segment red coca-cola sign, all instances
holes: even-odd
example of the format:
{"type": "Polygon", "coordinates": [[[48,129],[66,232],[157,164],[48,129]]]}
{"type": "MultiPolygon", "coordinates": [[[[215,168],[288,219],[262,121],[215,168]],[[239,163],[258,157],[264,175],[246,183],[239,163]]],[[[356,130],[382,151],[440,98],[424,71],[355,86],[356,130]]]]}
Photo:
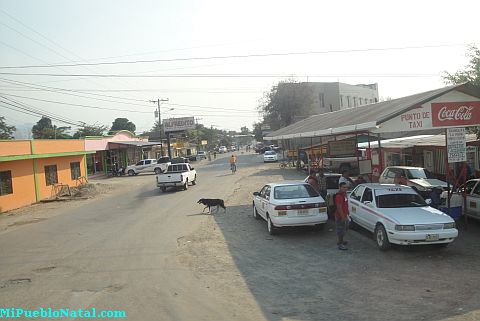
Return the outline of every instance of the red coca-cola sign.
{"type": "Polygon", "coordinates": [[[459,126],[465,126],[480,125],[480,101],[473,102],[462,102],[440,103],[431,103],[432,115],[432,127],[459,126]]]}

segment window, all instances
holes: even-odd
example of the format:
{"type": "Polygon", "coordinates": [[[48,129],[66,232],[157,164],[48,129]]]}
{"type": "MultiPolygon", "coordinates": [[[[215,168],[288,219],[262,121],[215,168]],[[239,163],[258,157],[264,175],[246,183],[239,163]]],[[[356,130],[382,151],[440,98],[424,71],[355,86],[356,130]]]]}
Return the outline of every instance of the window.
{"type": "Polygon", "coordinates": [[[343,95],[340,95],[340,106],[343,107],[344,107],[343,99],[343,95]]]}
{"type": "Polygon", "coordinates": [[[354,107],[357,107],[357,97],[353,97],[354,105],[354,107]]]}
{"type": "Polygon", "coordinates": [[[320,108],[325,108],[324,93],[320,93],[319,96],[320,108]]]}
{"type": "Polygon", "coordinates": [[[14,193],[13,192],[13,187],[12,182],[11,171],[1,171],[0,174],[0,196],[10,194],[14,193]]]}
{"type": "Polygon", "coordinates": [[[150,165],[151,164],[151,160],[146,160],[144,161],[145,163],[143,164],[147,165],[150,165]]]}
{"type": "Polygon", "coordinates": [[[319,195],[310,185],[306,184],[299,185],[289,185],[279,186],[275,187],[274,191],[275,199],[288,199],[303,198],[318,197],[319,195]]]}
{"type": "Polygon", "coordinates": [[[260,192],[260,195],[259,196],[263,198],[265,197],[265,193],[267,189],[269,186],[267,185],[265,186],[264,186],[260,192]]]}
{"type": "Polygon", "coordinates": [[[138,166],[142,166],[144,163],[144,161],[140,161],[135,165],[138,166]]]}
{"type": "Polygon", "coordinates": [[[266,189],[265,194],[265,198],[266,200],[270,200],[270,196],[271,188],[269,185],[266,189]]]}
{"type": "Polygon", "coordinates": [[[74,180],[78,179],[81,175],[80,164],[80,162],[72,162],[70,163],[71,173],[71,179],[74,180]]]}
{"type": "Polygon", "coordinates": [[[371,202],[373,201],[373,197],[372,190],[369,188],[365,188],[365,191],[363,195],[362,202],[363,203],[367,201],[371,202]]]}
{"type": "Polygon", "coordinates": [[[57,168],[57,166],[55,165],[44,166],[45,173],[46,183],[47,186],[51,185],[56,184],[58,183],[57,168]]]}
{"type": "Polygon", "coordinates": [[[363,99],[361,98],[359,98],[359,105],[361,106],[363,103],[363,99]]]}
{"type": "Polygon", "coordinates": [[[358,201],[360,201],[363,193],[365,189],[365,187],[363,186],[359,186],[350,194],[350,198],[354,199],[358,201]]]}
{"type": "Polygon", "coordinates": [[[350,96],[347,96],[347,107],[351,107],[350,96]]]}

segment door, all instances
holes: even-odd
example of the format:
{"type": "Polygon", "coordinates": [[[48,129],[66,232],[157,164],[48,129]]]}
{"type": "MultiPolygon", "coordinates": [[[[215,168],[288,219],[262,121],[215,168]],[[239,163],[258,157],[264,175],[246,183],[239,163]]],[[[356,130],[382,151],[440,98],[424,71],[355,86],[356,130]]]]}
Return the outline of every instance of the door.
{"type": "Polygon", "coordinates": [[[142,168],[141,172],[149,172],[154,170],[151,167],[152,161],[150,160],[144,160],[144,166],[142,168]]]}
{"type": "Polygon", "coordinates": [[[435,172],[434,167],[433,157],[433,153],[432,151],[424,150],[424,168],[431,172],[435,172]]]}
{"type": "Polygon", "coordinates": [[[466,192],[471,191],[471,193],[467,194],[467,210],[470,215],[476,217],[476,218],[480,218],[480,184],[475,181],[471,181],[464,184],[466,185],[465,190],[466,188],[466,192]],[[469,183],[476,183],[476,185],[473,189],[470,189],[469,183]]]}
{"type": "Polygon", "coordinates": [[[265,196],[265,192],[268,186],[269,185],[265,185],[261,190],[259,194],[254,197],[254,202],[258,213],[263,217],[265,217],[264,210],[264,205],[263,200],[265,196]]]}
{"type": "Polygon", "coordinates": [[[266,220],[268,210],[269,210],[270,201],[271,187],[267,185],[264,194],[262,198],[262,211],[265,218],[266,220]]]}
{"type": "Polygon", "coordinates": [[[365,189],[365,186],[359,186],[353,190],[349,197],[351,201],[349,201],[349,212],[352,219],[357,223],[361,225],[364,225],[361,221],[361,213],[362,209],[361,208],[358,204],[361,200],[361,198],[365,189]],[[352,200],[354,201],[356,202],[352,202],[352,200]]]}
{"type": "Polygon", "coordinates": [[[137,173],[141,173],[143,170],[144,166],[144,162],[143,160],[138,162],[137,162],[135,166],[135,172],[137,173]]]}
{"type": "Polygon", "coordinates": [[[365,227],[370,230],[373,231],[375,227],[377,221],[377,217],[372,213],[374,206],[373,194],[373,190],[370,188],[366,187],[361,200],[362,206],[361,204],[362,209],[361,214],[361,219],[364,224],[365,227]]]}

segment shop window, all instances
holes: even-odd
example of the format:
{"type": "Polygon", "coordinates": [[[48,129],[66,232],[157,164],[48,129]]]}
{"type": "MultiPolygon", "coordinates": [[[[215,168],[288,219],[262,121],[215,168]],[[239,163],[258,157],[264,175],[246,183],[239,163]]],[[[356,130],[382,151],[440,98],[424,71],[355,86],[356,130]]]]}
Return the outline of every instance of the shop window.
{"type": "Polygon", "coordinates": [[[0,174],[0,196],[4,195],[11,194],[13,193],[13,189],[12,180],[11,171],[1,171],[0,174]]]}
{"type": "Polygon", "coordinates": [[[80,162],[72,162],[70,163],[71,173],[71,179],[74,180],[78,179],[81,175],[80,164],[80,162]]]}
{"type": "Polygon", "coordinates": [[[58,182],[57,170],[57,166],[55,165],[44,166],[46,182],[47,187],[48,186],[59,183],[58,182]]]}

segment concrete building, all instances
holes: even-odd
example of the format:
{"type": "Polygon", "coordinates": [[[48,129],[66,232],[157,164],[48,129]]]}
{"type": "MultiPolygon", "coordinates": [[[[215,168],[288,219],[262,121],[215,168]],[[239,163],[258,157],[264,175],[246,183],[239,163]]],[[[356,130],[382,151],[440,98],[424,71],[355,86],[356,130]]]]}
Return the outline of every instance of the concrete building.
{"type": "Polygon", "coordinates": [[[278,87],[278,91],[300,88],[304,89],[306,87],[311,94],[311,115],[319,114],[372,104],[379,102],[378,87],[378,83],[365,85],[361,84],[357,85],[353,85],[337,82],[303,82],[301,83],[281,83],[278,87]]]}
{"type": "Polygon", "coordinates": [[[34,203],[55,196],[58,190],[63,186],[75,187],[86,182],[87,178],[86,165],[86,153],[83,140],[9,140],[0,142],[0,213],[34,203]]]}

